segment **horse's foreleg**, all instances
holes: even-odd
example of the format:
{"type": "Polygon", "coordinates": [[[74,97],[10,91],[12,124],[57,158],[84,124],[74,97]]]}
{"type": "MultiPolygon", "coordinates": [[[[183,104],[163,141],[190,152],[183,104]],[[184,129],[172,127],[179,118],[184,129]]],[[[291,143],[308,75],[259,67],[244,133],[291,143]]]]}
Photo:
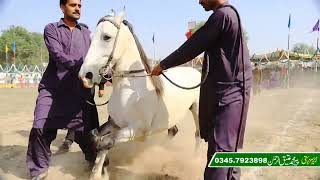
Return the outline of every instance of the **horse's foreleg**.
{"type": "MultiPolygon", "coordinates": [[[[108,150],[100,150],[97,155],[94,167],[93,166],[92,172],[90,176],[90,180],[94,180],[101,179],[102,171],[103,166],[108,152],[108,150]]],[[[107,178],[108,180],[108,174],[107,172],[103,172],[105,173],[104,178],[105,179],[107,178]]]]}
{"type": "Polygon", "coordinates": [[[107,150],[113,147],[114,145],[114,143],[115,137],[119,128],[113,121],[113,120],[109,115],[108,121],[98,128],[98,130],[92,132],[92,137],[95,147],[97,151],[103,150],[107,150]]]}
{"type": "Polygon", "coordinates": [[[110,115],[108,118],[108,121],[102,125],[98,128],[98,136],[102,136],[112,133],[113,129],[118,126],[114,123],[112,118],[111,117],[110,115]]]}
{"type": "MultiPolygon", "coordinates": [[[[95,164],[92,170],[90,177],[91,180],[100,179],[101,177],[103,168],[109,164],[109,160],[107,156],[108,150],[114,146],[115,136],[116,133],[118,128],[113,122],[111,118],[109,116],[108,122],[99,127],[98,131],[91,132],[93,133],[93,138],[95,146],[95,147],[98,152],[96,159],[95,164]]],[[[104,169],[104,175],[103,179],[109,179],[108,173],[106,169],[104,169]]]]}

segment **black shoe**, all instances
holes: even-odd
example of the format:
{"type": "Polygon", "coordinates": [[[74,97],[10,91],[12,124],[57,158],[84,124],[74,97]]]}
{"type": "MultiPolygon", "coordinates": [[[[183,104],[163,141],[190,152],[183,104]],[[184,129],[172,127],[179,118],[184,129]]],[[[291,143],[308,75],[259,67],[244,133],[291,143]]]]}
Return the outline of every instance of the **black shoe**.
{"type": "Polygon", "coordinates": [[[70,151],[70,148],[73,142],[69,140],[65,140],[59,148],[57,152],[54,154],[62,154],[70,151]]]}

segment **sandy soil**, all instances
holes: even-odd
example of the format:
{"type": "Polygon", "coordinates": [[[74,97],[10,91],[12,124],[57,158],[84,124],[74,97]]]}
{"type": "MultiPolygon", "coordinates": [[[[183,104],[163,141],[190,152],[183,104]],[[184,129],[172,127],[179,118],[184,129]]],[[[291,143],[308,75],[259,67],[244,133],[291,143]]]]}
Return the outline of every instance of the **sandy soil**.
{"type": "MultiPolygon", "coordinates": [[[[291,89],[287,90],[275,89],[264,91],[259,95],[252,98],[246,132],[245,147],[242,151],[290,151],[294,152],[299,151],[311,152],[320,150],[320,90],[314,89],[291,89]]],[[[110,180],[192,180],[201,180],[206,159],[206,143],[202,142],[200,149],[195,153],[194,148],[195,141],[193,137],[194,131],[193,121],[190,114],[186,114],[182,122],[178,124],[179,132],[173,139],[168,139],[165,133],[150,137],[144,142],[131,142],[117,146],[110,153],[111,164],[109,168],[110,180]]],[[[25,157],[30,129],[32,125],[35,101],[37,94],[36,89],[0,89],[0,120],[2,128],[0,132],[0,176],[2,173],[2,179],[14,180],[19,179],[28,179],[29,175],[25,166],[25,157]]],[[[89,170],[80,149],[74,143],[70,153],[54,156],[49,172],[49,179],[56,180],[88,179],[89,170]]],[[[320,180],[320,170],[315,168],[243,168],[242,179],[247,180],[320,180]]],[[[65,136],[66,131],[61,130],[52,145],[53,152],[55,152],[65,136]]],[[[100,107],[99,112],[101,123],[105,121],[107,116],[107,107],[100,107]]],[[[96,101],[103,102],[107,97],[96,101]]]]}

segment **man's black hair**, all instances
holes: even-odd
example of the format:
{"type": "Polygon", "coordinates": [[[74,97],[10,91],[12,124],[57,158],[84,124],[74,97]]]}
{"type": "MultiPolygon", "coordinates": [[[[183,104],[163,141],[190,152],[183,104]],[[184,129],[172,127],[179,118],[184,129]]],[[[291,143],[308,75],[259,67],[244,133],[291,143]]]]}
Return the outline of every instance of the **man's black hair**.
{"type": "Polygon", "coordinates": [[[68,0],[60,0],[60,5],[66,5],[66,4],[68,0]]]}
{"type": "MultiPolygon", "coordinates": [[[[68,0],[60,0],[60,7],[62,5],[66,5],[68,0]]],[[[1,1],[2,0],[0,0],[0,1],[1,1]]]]}

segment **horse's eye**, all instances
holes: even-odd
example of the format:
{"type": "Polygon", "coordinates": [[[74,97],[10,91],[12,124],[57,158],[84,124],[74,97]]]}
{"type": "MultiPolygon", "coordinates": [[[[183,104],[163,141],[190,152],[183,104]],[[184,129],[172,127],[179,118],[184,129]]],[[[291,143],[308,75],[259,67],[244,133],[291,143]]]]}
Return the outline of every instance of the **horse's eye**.
{"type": "Polygon", "coordinates": [[[104,35],[103,38],[103,40],[108,41],[111,37],[107,35],[104,35]]]}

